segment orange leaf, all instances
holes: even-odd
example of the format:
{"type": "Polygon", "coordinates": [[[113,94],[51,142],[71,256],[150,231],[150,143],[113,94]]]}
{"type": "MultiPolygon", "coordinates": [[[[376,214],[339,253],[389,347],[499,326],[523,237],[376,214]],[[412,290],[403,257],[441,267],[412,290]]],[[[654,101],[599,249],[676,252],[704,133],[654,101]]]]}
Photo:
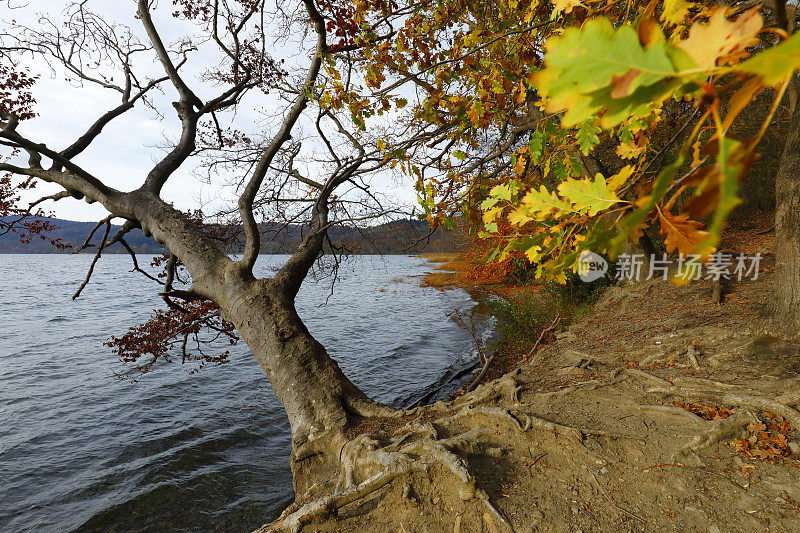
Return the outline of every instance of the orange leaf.
{"type": "Polygon", "coordinates": [[[693,253],[701,242],[708,236],[708,232],[702,230],[703,224],[697,221],[689,219],[688,215],[673,215],[668,212],[659,211],[659,217],[661,225],[661,235],[665,236],[665,243],[667,254],[677,249],[681,254],[688,254],[693,253]]]}
{"type": "Polygon", "coordinates": [[[637,69],[632,69],[622,75],[613,74],[610,83],[613,88],[610,94],[611,98],[618,99],[628,97],[631,93],[631,85],[635,78],[639,76],[642,71],[637,69]]]}
{"type": "Polygon", "coordinates": [[[663,39],[663,34],[659,25],[656,21],[654,15],[657,0],[651,0],[644,12],[637,28],[637,34],[641,45],[647,50],[652,45],[663,39]]]}

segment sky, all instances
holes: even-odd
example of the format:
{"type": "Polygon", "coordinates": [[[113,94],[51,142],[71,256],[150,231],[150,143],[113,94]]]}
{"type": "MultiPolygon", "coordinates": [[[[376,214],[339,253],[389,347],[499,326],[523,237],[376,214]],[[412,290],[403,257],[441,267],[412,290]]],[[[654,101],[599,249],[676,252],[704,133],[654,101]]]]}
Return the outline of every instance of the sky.
{"type": "MultiPolygon", "coordinates": [[[[164,94],[157,97],[157,105],[163,117],[140,105],[111,122],[92,146],[79,156],[74,161],[112,187],[122,190],[132,190],[140,186],[149,170],[165,151],[158,146],[180,135],[180,122],[169,103],[177,99],[177,94],[170,84],[164,84],[164,94]]],[[[104,112],[119,104],[119,93],[91,84],[78,87],[66,81],[62,72],[55,72],[41,59],[27,56],[21,64],[40,77],[33,89],[38,116],[21,124],[18,130],[32,139],[58,151],[69,145],[104,112]]],[[[222,185],[233,176],[220,176],[209,184],[203,183],[191,172],[194,165],[189,161],[169,179],[162,192],[162,197],[179,209],[188,210],[203,206],[209,211],[235,201],[234,189],[222,185]]],[[[27,26],[37,26],[39,14],[45,14],[55,21],[63,20],[64,0],[37,0],[22,4],[17,0],[12,0],[13,10],[4,3],[0,5],[3,22],[13,20],[27,26]]],[[[268,128],[258,110],[263,110],[274,115],[287,105],[274,97],[258,94],[245,102],[251,105],[240,106],[235,117],[222,125],[243,125],[243,129],[268,128]]],[[[133,0],[89,0],[87,6],[108,21],[116,21],[129,26],[144,40],[144,32],[138,20],[134,19],[135,4],[133,0]]],[[[108,215],[102,206],[72,199],[43,203],[43,208],[60,218],[85,221],[96,221],[108,215]]],[[[177,20],[168,14],[174,9],[170,0],[162,0],[160,8],[153,13],[154,22],[166,43],[174,42],[192,30],[188,23],[177,20]]],[[[379,176],[373,182],[377,189],[396,198],[397,202],[410,208],[416,204],[416,197],[410,182],[398,183],[395,177],[379,176]]],[[[201,46],[199,51],[192,55],[183,76],[193,88],[192,79],[208,66],[217,63],[216,51],[201,46]]],[[[300,41],[297,36],[298,42],[279,42],[273,55],[286,58],[287,65],[304,63],[305,55],[299,52],[300,41]]],[[[25,196],[26,201],[61,190],[56,186],[42,183],[35,190],[35,195],[25,196]]],[[[138,63],[143,70],[155,76],[162,75],[159,63],[138,63]]],[[[197,90],[201,98],[215,96],[214,92],[197,90]]]]}

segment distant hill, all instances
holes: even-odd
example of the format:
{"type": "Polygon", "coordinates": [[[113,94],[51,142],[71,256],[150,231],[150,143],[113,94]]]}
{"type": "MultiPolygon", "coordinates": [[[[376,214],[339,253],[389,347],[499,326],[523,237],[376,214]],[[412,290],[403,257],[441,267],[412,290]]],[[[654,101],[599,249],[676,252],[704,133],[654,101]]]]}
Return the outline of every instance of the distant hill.
{"type": "MultiPolygon", "coordinates": [[[[402,219],[380,225],[359,228],[347,227],[333,227],[328,231],[334,246],[345,247],[350,253],[363,254],[387,254],[433,252],[450,252],[458,250],[462,241],[457,232],[438,230],[428,237],[429,227],[426,222],[412,219],[402,219]]],[[[307,229],[300,225],[276,226],[262,225],[263,234],[262,253],[267,254],[289,253],[295,249],[307,229]]],[[[58,238],[74,247],[80,246],[96,223],[51,218],[49,222],[58,227],[48,234],[48,238],[58,238]]],[[[0,235],[0,253],[7,254],[69,253],[71,249],[57,249],[47,241],[35,238],[28,244],[21,243],[15,234],[0,235]]],[[[136,253],[155,254],[165,252],[166,248],[142,233],[140,229],[134,229],[124,238],[136,253]]],[[[106,253],[127,253],[121,244],[114,244],[106,253]]],[[[102,226],[95,234],[91,242],[96,245],[104,232],[102,226]]],[[[120,226],[113,226],[109,236],[113,235],[120,226]]],[[[89,248],[85,253],[92,253],[96,248],[89,248]]],[[[228,252],[235,253],[240,249],[233,248],[228,252]]]]}
{"type": "MultiPolygon", "coordinates": [[[[92,222],[81,222],[47,217],[47,221],[55,225],[58,229],[48,233],[46,236],[51,239],[60,238],[62,242],[70,244],[74,247],[79,247],[84,241],[96,223],[92,222]]],[[[29,254],[50,253],[69,253],[72,249],[56,249],[49,241],[34,237],[29,244],[20,243],[18,235],[11,233],[0,236],[0,253],[29,254]]],[[[151,238],[145,237],[140,229],[133,229],[125,238],[126,242],[138,253],[161,253],[166,249],[151,238]]],[[[118,243],[107,249],[107,253],[127,253],[122,245],[118,243]]],[[[96,245],[104,233],[104,227],[100,227],[91,242],[96,245]]],[[[112,226],[109,236],[113,236],[120,226],[112,226]]],[[[89,248],[86,252],[93,253],[94,249],[89,248]]]]}

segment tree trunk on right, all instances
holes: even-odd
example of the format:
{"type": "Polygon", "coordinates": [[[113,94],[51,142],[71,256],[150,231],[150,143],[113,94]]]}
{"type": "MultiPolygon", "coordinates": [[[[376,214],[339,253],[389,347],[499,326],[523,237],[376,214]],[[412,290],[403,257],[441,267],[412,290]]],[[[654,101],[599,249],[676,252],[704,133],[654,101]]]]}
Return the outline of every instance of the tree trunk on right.
{"type": "Polygon", "coordinates": [[[787,135],[787,140],[782,155],[776,179],[775,248],[776,265],[774,291],[769,307],[772,322],[769,329],[780,336],[796,336],[800,330],[800,105],[795,105],[787,135]]]}

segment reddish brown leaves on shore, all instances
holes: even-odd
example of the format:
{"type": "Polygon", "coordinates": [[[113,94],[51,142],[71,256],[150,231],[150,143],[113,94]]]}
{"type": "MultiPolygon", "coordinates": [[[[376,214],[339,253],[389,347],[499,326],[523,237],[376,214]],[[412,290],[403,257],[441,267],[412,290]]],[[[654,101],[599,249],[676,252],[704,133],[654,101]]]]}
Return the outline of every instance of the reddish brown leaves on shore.
{"type": "Polygon", "coordinates": [[[674,406],[683,408],[693,413],[706,420],[716,420],[728,418],[731,414],[730,410],[726,408],[713,405],[709,405],[688,403],[684,403],[677,401],[673,403],[674,406]]]}
{"type": "Polygon", "coordinates": [[[763,411],[759,421],[747,425],[748,438],[736,438],[731,444],[736,451],[757,459],[774,463],[781,459],[794,455],[790,446],[793,429],[785,419],[771,412],[763,411]]]}

